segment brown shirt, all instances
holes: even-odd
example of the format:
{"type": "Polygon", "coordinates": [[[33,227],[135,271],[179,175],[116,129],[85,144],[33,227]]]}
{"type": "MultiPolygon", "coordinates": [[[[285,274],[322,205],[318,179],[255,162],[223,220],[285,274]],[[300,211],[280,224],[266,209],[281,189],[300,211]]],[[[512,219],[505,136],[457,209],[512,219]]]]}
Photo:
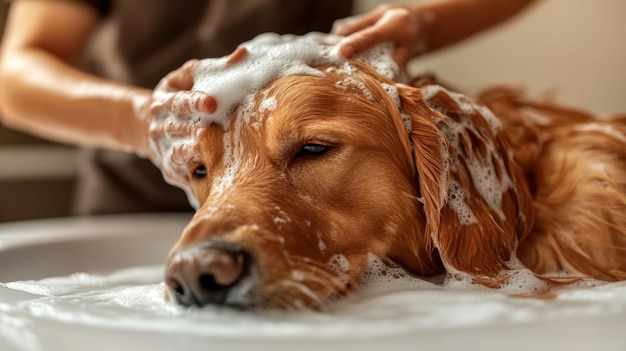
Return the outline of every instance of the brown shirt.
{"type": "MultiPolygon", "coordinates": [[[[156,86],[160,79],[192,58],[220,57],[228,54],[240,44],[263,32],[269,32],[302,34],[312,31],[329,32],[334,20],[350,15],[352,4],[351,0],[186,0],[182,1],[166,0],[121,0],[117,1],[95,0],[73,0],[90,3],[98,9],[103,17],[103,24],[94,36],[89,52],[89,58],[93,65],[95,73],[101,76],[149,88],[156,86]]],[[[181,211],[190,209],[184,192],[165,183],[159,170],[148,161],[129,154],[102,150],[86,150],[81,163],[80,176],[75,212],[82,214],[164,211],[181,211]]]]}

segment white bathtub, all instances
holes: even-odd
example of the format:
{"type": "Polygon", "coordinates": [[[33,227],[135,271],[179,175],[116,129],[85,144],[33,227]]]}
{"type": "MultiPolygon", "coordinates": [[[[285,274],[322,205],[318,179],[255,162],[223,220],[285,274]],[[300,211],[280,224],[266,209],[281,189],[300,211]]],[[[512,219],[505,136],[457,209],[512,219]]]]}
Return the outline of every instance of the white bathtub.
{"type": "Polygon", "coordinates": [[[594,287],[582,286],[561,291],[556,299],[546,300],[513,298],[498,291],[479,288],[446,288],[425,282],[415,289],[404,289],[357,296],[331,306],[327,312],[281,313],[277,312],[247,313],[210,309],[184,309],[162,302],[162,262],[188,219],[188,215],[164,214],[36,221],[0,225],[0,350],[248,350],[442,350],[465,349],[500,350],[626,350],[626,283],[613,283],[594,287]],[[74,272],[102,272],[87,274],[74,272]]]}

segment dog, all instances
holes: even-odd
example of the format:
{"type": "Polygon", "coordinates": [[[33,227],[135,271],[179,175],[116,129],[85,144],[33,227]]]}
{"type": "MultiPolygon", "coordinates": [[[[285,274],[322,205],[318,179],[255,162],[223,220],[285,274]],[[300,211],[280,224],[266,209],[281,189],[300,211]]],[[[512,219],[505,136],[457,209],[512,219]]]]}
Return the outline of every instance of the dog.
{"type": "Polygon", "coordinates": [[[509,279],[509,272],[520,262],[551,285],[558,285],[563,272],[574,278],[586,277],[610,281],[626,279],[626,115],[601,120],[583,112],[525,98],[518,90],[506,88],[490,89],[474,100],[449,90],[427,78],[400,85],[359,60],[349,62],[356,69],[349,73],[330,65],[316,67],[324,76],[290,75],[274,80],[246,107],[251,113],[241,114],[242,105],[231,111],[228,128],[214,122],[199,133],[199,158],[189,165],[189,180],[200,207],[167,257],[165,281],[171,298],[185,306],[219,305],[234,308],[323,309],[328,303],[357,291],[374,257],[391,266],[398,266],[419,277],[431,277],[447,273],[464,274],[476,283],[497,289],[509,279]]]}

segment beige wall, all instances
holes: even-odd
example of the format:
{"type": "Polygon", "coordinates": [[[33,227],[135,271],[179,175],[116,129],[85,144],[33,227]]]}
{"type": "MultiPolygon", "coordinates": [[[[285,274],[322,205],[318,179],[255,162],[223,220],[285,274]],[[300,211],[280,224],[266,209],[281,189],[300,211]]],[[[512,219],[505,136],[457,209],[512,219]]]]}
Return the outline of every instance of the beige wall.
{"type": "MultiPolygon", "coordinates": [[[[602,114],[621,112],[626,112],[626,0],[543,0],[519,17],[494,30],[456,46],[414,61],[410,66],[410,72],[432,71],[456,86],[469,91],[473,91],[490,84],[503,83],[526,85],[534,94],[556,88],[559,100],[602,114]]],[[[376,0],[360,0],[359,11],[363,11],[381,2],[376,0]]]]}

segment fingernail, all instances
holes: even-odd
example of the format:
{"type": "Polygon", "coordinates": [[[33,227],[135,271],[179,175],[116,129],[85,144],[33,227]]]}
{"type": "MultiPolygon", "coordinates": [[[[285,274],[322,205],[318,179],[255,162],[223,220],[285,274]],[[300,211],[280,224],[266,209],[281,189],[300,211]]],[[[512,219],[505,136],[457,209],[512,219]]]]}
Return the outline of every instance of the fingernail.
{"type": "Polygon", "coordinates": [[[232,65],[236,63],[242,59],[247,53],[247,49],[244,47],[238,47],[229,57],[226,64],[227,66],[232,65]]]}
{"type": "Polygon", "coordinates": [[[213,114],[217,108],[217,103],[215,99],[211,96],[208,96],[203,99],[202,105],[203,109],[206,113],[213,114]]]}

